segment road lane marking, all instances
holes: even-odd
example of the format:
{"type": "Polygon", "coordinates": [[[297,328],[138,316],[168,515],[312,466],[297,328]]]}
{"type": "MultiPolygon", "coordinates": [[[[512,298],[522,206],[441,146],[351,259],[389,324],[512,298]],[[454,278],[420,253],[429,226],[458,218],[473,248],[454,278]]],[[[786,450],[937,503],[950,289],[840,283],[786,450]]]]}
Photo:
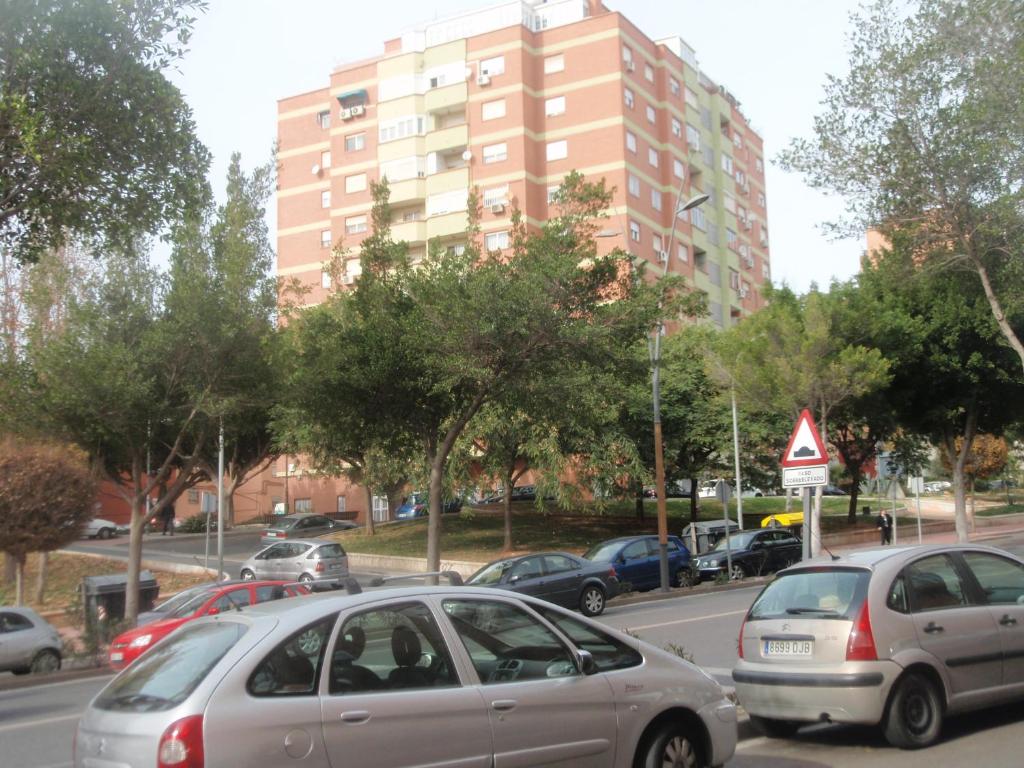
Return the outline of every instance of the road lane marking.
{"type": "Polygon", "coordinates": [[[680,624],[706,620],[730,616],[746,614],[748,609],[733,611],[675,620],[671,621],[645,625],[628,627],[628,631],[635,632],[680,624]]]}
{"type": "Polygon", "coordinates": [[[6,725],[0,725],[0,733],[14,730],[23,729],[80,719],[83,714],[79,713],[77,714],[64,716],[11,723],[6,725]]]}

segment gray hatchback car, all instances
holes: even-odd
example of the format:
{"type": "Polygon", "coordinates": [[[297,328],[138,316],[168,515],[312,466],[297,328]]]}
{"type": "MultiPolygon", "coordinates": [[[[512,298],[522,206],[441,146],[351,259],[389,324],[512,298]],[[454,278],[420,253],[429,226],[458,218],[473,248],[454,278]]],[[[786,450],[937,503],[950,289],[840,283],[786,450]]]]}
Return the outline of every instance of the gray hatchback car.
{"type": "Polygon", "coordinates": [[[22,607],[0,607],[0,672],[11,671],[15,674],[42,673],[54,672],[60,669],[62,642],[57,630],[31,609],[22,607]]]}
{"type": "Polygon", "coordinates": [[[347,553],[340,544],[316,539],[311,540],[294,539],[273,544],[256,553],[242,564],[239,577],[245,580],[286,580],[297,581],[310,585],[331,584],[349,575],[347,553]]]}
{"type": "Polygon", "coordinates": [[[792,734],[801,724],[824,721],[881,725],[890,744],[904,748],[924,747],[937,741],[944,716],[1024,697],[1024,562],[997,548],[966,546],[888,547],[858,551],[834,558],[819,558],[788,568],[766,587],[751,606],[740,631],[739,660],[733,673],[738,698],[757,727],[774,737],[792,734]]]}
{"type": "Polygon", "coordinates": [[[353,595],[336,593],[264,604],[190,622],[162,641],[115,678],[89,704],[78,725],[74,766],[203,765],[207,768],[255,768],[301,764],[307,768],[435,766],[488,767],[498,765],[604,768],[721,766],[733,755],[737,737],[736,708],[712,678],[677,656],[545,602],[507,592],[468,588],[423,587],[383,590],[353,595]]]}

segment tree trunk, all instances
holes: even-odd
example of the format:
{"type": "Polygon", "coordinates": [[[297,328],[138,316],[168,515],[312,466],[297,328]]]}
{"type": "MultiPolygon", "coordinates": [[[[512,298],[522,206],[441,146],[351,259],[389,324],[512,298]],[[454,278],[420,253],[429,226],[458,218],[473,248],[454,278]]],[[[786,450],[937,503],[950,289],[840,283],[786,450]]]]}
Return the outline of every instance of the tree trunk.
{"type": "Polygon", "coordinates": [[[373,494],[372,490],[368,484],[363,484],[366,501],[366,524],[364,530],[365,535],[374,535],[375,531],[373,523],[373,494]]]}
{"type": "Polygon", "coordinates": [[[38,570],[34,601],[37,604],[42,604],[44,597],[47,577],[48,561],[49,552],[39,552],[38,570]]]}
{"type": "Polygon", "coordinates": [[[792,511],[793,492],[793,488],[785,488],[785,503],[784,510],[787,514],[792,511]]]}
{"type": "Polygon", "coordinates": [[[860,463],[852,464],[848,460],[847,467],[851,474],[852,482],[848,512],[848,521],[851,525],[856,523],[857,508],[859,499],[859,490],[862,474],[862,467],[860,463]]]}
{"type": "Polygon", "coordinates": [[[139,611],[139,581],[141,570],[142,548],[144,527],[147,521],[143,497],[138,494],[134,494],[131,501],[131,524],[129,546],[128,567],[126,577],[125,619],[129,627],[135,625],[139,611]]]}
{"type": "Polygon", "coordinates": [[[691,524],[695,525],[698,520],[698,487],[696,478],[691,478],[690,481],[691,492],[690,499],[690,512],[691,524]]]}
{"type": "MultiPolygon", "coordinates": [[[[443,473],[444,457],[438,453],[430,457],[428,530],[427,553],[427,571],[440,571],[440,540],[442,529],[441,515],[442,505],[443,473]]],[[[430,577],[427,583],[437,585],[437,577],[430,577]]]]}
{"type": "Polygon", "coordinates": [[[5,553],[4,560],[3,586],[8,587],[14,586],[17,576],[17,561],[12,555],[5,553]]]}
{"type": "Polygon", "coordinates": [[[504,537],[503,550],[507,552],[512,550],[512,514],[511,499],[515,481],[514,474],[514,469],[507,469],[503,479],[505,491],[502,503],[504,523],[504,537]]]}
{"type": "Polygon", "coordinates": [[[1012,349],[1017,353],[1024,368],[1024,346],[1016,334],[1013,327],[1008,320],[992,287],[987,270],[979,258],[971,258],[975,270],[978,274],[993,315],[1001,332],[1012,349]]]}
{"type": "Polygon", "coordinates": [[[20,606],[24,605],[25,556],[21,555],[16,560],[15,598],[15,606],[20,606]]]}

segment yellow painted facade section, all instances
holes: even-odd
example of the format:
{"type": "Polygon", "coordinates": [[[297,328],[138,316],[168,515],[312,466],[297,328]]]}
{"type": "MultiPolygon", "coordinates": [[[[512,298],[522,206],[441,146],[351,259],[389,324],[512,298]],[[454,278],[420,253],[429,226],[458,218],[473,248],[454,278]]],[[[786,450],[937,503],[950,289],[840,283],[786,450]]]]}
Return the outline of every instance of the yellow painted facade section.
{"type": "Polygon", "coordinates": [[[377,107],[377,115],[378,123],[397,118],[425,114],[424,95],[414,94],[379,103],[377,107]]]}
{"type": "Polygon", "coordinates": [[[469,168],[459,168],[431,175],[426,178],[426,196],[442,193],[449,192],[461,189],[468,189],[469,185],[469,168]]]}
{"type": "Polygon", "coordinates": [[[469,133],[468,125],[464,124],[445,129],[428,133],[425,139],[425,148],[427,153],[438,152],[462,146],[468,145],[469,133]]]}
{"type": "Polygon", "coordinates": [[[440,237],[445,237],[453,235],[465,233],[468,227],[468,214],[464,211],[460,211],[441,216],[433,217],[427,220],[427,238],[440,237]]]}
{"type": "Polygon", "coordinates": [[[406,54],[399,54],[389,58],[378,61],[377,68],[378,81],[387,79],[403,75],[414,74],[420,71],[422,55],[418,53],[413,52],[406,54]]]}
{"type": "Polygon", "coordinates": [[[460,61],[466,61],[466,38],[461,38],[450,42],[426,48],[422,55],[422,61],[424,69],[430,69],[460,61]]]}
{"type": "Polygon", "coordinates": [[[390,185],[390,203],[395,204],[416,200],[423,200],[426,196],[426,180],[423,178],[415,178],[392,183],[390,185]]]}
{"type": "Polygon", "coordinates": [[[425,154],[425,141],[423,136],[413,136],[378,145],[377,156],[380,164],[390,161],[415,156],[421,156],[425,154]]]}
{"type": "Polygon", "coordinates": [[[403,241],[411,243],[425,240],[427,236],[427,221],[423,220],[392,223],[391,228],[392,239],[397,242],[403,241]]]}
{"type": "Polygon", "coordinates": [[[468,84],[464,81],[451,85],[429,90],[424,96],[424,109],[428,112],[432,112],[449,109],[457,105],[465,104],[468,100],[468,84]]]}

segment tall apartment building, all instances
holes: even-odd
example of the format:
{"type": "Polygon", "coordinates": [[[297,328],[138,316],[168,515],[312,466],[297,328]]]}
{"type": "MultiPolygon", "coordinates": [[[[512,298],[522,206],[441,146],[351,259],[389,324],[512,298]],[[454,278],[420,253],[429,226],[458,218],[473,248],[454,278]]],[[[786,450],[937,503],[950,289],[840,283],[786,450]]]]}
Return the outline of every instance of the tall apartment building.
{"type": "Polygon", "coordinates": [[[311,289],[305,300],[315,304],[334,288],[322,267],[339,240],[350,251],[343,280],[348,284],[359,277],[358,247],[369,228],[370,180],[387,177],[391,191],[394,239],[408,241],[414,260],[434,237],[454,248],[465,242],[468,191],[478,188],[483,204],[482,232],[487,249],[507,247],[512,206],[519,206],[528,224],[538,226],[555,214],[550,196],[571,169],[615,188],[614,202],[600,240],[602,250],[618,246],[651,263],[651,271],[681,274],[707,295],[713,323],[724,327],[762,305],[761,286],[770,279],[762,139],[750,126],[733,95],[700,72],[694,50],[677,37],[654,40],[597,0],[514,0],[418,26],[385,43],[381,57],[336,67],[326,87],[279,101],[278,274],[298,278],[311,289]],[[680,216],[672,238],[676,202],[700,193],[711,196],[706,204],[680,216]]]}

